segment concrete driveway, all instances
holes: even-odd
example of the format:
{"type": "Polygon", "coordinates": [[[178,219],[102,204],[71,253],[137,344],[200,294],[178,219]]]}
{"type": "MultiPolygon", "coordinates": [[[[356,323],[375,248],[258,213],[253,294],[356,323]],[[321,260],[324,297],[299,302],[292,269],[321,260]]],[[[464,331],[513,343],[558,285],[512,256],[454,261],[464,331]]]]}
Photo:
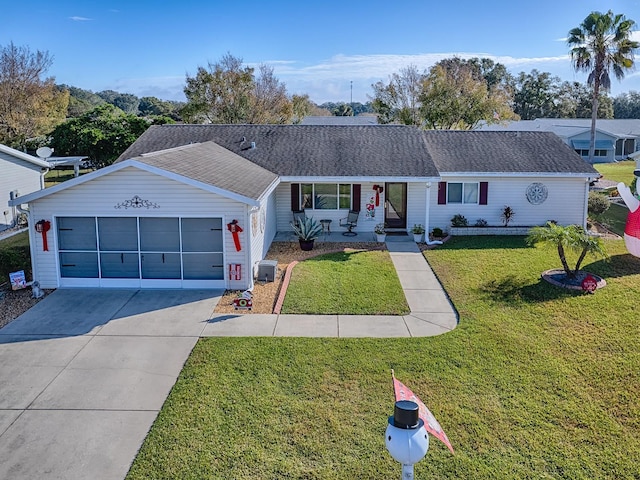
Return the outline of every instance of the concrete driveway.
{"type": "Polygon", "coordinates": [[[198,338],[210,319],[223,291],[59,289],[0,331],[0,479],[123,479],[198,338]]]}

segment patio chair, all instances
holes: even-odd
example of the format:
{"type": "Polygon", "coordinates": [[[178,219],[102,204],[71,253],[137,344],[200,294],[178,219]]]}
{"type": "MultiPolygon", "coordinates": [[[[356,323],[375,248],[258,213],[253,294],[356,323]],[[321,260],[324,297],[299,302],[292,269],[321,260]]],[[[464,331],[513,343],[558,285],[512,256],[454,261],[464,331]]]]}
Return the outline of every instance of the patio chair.
{"type": "Polygon", "coordinates": [[[293,218],[293,222],[292,220],[291,225],[298,225],[299,221],[305,222],[306,220],[306,215],[304,210],[293,210],[292,212],[293,218]]]}
{"type": "Polygon", "coordinates": [[[343,232],[343,236],[355,236],[358,234],[352,230],[357,226],[358,217],[360,212],[353,210],[349,210],[348,216],[339,220],[339,225],[342,227],[346,227],[347,231],[343,232]]]}

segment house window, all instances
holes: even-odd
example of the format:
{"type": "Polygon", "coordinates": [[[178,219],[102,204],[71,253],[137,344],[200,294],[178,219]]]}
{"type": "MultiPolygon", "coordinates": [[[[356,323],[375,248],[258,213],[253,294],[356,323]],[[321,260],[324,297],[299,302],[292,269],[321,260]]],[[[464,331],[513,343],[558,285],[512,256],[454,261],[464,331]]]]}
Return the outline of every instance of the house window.
{"type": "Polygon", "coordinates": [[[316,184],[301,184],[300,188],[301,202],[302,209],[332,210],[341,209],[349,209],[351,205],[351,184],[329,184],[320,183],[316,184]]]}
{"type": "MultiPolygon", "coordinates": [[[[596,149],[594,152],[594,156],[597,157],[606,157],[607,155],[607,150],[603,149],[596,149]]],[[[577,153],[583,157],[588,157],[589,155],[589,150],[587,149],[575,149],[576,153],[577,153]]]]}
{"type": "Polygon", "coordinates": [[[447,185],[447,203],[474,204],[478,204],[478,200],[479,184],[476,182],[471,183],[449,182],[447,185]]]}

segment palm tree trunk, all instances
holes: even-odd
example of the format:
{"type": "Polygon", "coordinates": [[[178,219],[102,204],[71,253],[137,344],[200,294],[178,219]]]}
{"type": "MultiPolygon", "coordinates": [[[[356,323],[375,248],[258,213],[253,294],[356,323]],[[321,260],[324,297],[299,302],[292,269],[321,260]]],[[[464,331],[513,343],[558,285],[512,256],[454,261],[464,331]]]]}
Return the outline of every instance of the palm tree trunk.
{"type": "Polygon", "coordinates": [[[599,79],[596,74],[596,76],[594,83],[593,91],[592,108],[591,128],[590,135],[589,158],[589,163],[594,164],[595,148],[596,124],[599,100],[598,102],[600,83],[599,79]]]}
{"type": "Polygon", "coordinates": [[[577,261],[574,273],[578,274],[577,273],[580,269],[580,267],[585,257],[588,252],[588,247],[585,247],[582,251],[577,261]]]}
{"type": "Polygon", "coordinates": [[[568,278],[575,278],[575,274],[574,273],[570,268],[567,262],[563,246],[560,244],[558,244],[557,250],[564,270],[568,278]]]}

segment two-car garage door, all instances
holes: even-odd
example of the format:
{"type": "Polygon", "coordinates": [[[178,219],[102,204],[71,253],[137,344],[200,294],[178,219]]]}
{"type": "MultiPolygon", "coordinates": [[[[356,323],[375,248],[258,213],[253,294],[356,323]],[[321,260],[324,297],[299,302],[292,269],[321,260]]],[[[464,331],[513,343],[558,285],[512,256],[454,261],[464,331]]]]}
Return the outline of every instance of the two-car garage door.
{"type": "Polygon", "coordinates": [[[164,287],[169,288],[209,287],[224,287],[224,266],[222,218],[138,217],[56,217],[60,286],[164,287]]]}

